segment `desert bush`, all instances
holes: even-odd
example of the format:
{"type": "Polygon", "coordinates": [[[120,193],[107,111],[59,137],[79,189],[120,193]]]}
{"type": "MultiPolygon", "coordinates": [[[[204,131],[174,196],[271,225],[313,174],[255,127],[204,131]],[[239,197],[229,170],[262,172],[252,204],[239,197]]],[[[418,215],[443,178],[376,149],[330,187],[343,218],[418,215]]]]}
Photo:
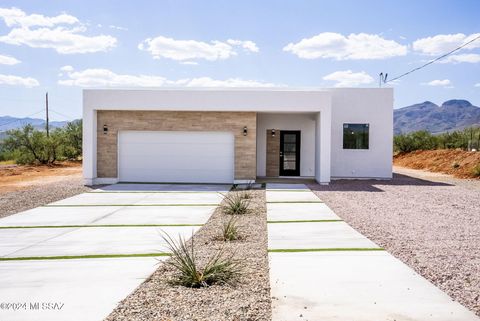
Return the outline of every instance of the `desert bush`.
{"type": "Polygon", "coordinates": [[[47,136],[45,132],[34,129],[32,125],[26,125],[21,129],[17,129],[8,131],[8,137],[4,140],[3,145],[6,150],[11,152],[14,157],[16,162],[20,164],[34,163],[35,162],[42,164],[53,164],[59,155],[60,147],[63,141],[63,137],[61,131],[56,129],[51,132],[50,136],[47,136]]]}
{"type": "Polygon", "coordinates": [[[473,175],[477,177],[480,177],[480,163],[476,165],[472,170],[473,175]]]}
{"type": "Polygon", "coordinates": [[[82,156],[82,120],[76,120],[71,122],[70,122],[62,129],[63,133],[63,143],[61,146],[61,153],[62,157],[73,160],[75,160],[82,156]]]}
{"type": "Polygon", "coordinates": [[[222,208],[225,214],[234,215],[244,214],[247,213],[249,207],[250,201],[250,199],[247,199],[243,198],[242,193],[238,192],[231,192],[225,196],[224,201],[222,205],[222,208]]]}
{"type": "Polygon", "coordinates": [[[20,129],[9,130],[6,137],[2,144],[2,151],[3,157],[9,157],[19,164],[30,164],[34,163],[45,164],[53,164],[56,160],[73,159],[77,159],[82,153],[82,125],[81,121],[75,121],[70,123],[64,128],[56,128],[52,130],[49,135],[44,131],[37,130],[32,125],[27,125],[20,129]]]}
{"type": "Polygon", "coordinates": [[[454,162],[452,165],[452,168],[456,169],[460,167],[460,164],[458,162],[454,162]]]}
{"type": "Polygon", "coordinates": [[[230,283],[236,279],[241,273],[241,261],[234,259],[234,254],[226,255],[223,248],[214,253],[208,261],[203,267],[199,267],[195,255],[195,250],[193,236],[191,240],[190,248],[181,236],[176,243],[167,233],[163,237],[166,242],[168,247],[172,254],[170,259],[164,263],[174,268],[177,273],[174,279],[170,280],[173,284],[196,288],[209,286],[213,284],[221,284],[230,283]]]}
{"type": "Polygon", "coordinates": [[[417,150],[423,150],[436,149],[438,143],[436,137],[427,131],[419,131],[406,134],[398,135],[394,137],[394,147],[395,151],[400,152],[409,152],[417,150]]]}
{"type": "Polygon", "coordinates": [[[233,216],[226,220],[223,224],[222,229],[222,233],[221,237],[223,241],[233,241],[238,239],[239,237],[237,222],[237,221],[234,216],[233,216]]]}
{"type": "Polygon", "coordinates": [[[464,150],[467,150],[469,146],[477,146],[480,142],[480,127],[471,127],[460,131],[447,132],[433,135],[427,131],[418,131],[405,134],[396,135],[394,138],[394,150],[397,152],[409,152],[417,150],[431,150],[439,148],[448,149],[453,149],[460,148],[464,150]]]}

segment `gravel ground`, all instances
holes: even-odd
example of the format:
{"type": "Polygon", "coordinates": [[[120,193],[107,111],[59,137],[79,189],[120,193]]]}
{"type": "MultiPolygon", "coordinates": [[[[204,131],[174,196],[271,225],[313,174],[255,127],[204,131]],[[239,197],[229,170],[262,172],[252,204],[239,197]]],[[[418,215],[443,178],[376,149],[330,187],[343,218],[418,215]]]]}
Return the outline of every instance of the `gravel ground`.
{"type": "Polygon", "coordinates": [[[23,211],[47,204],[59,200],[92,190],[92,188],[83,185],[83,179],[80,177],[66,177],[65,179],[52,183],[36,185],[24,190],[4,193],[0,194],[0,218],[4,217],[23,211]]]}
{"type": "Polygon", "coordinates": [[[480,316],[480,184],[455,185],[456,180],[447,181],[445,177],[438,182],[396,174],[392,181],[355,180],[342,180],[332,182],[329,186],[311,185],[316,194],[323,200],[341,217],[349,224],[397,257],[451,296],[480,316]]]}
{"type": "Polygon", "coordinates": [[[194,236],[195,247],[197,260],[202,264],[218,249],[224,246],[227,253],[234,253],[237,258],[244,261],[243,273],[235,285],[216,285],[206,288],[195,289],[171,285],[168,281],[174,274],[172,268],[165,264],[161,264],[157,271],[120,304],[106,320],[123,320],[134,321],[138,320],[153,321],[180,321],[207,320],[212,321],[271,320],[271,305],[267,249],[267,233],[265,199],[265,191],[251,191],[254,196],[249,214],[239,216],[238,222],[242,236],[241,240],[230,242],[225,242],[217,240],[224,222],[230,216],[225,216],[219,207],[209,220],[194,236]]]}

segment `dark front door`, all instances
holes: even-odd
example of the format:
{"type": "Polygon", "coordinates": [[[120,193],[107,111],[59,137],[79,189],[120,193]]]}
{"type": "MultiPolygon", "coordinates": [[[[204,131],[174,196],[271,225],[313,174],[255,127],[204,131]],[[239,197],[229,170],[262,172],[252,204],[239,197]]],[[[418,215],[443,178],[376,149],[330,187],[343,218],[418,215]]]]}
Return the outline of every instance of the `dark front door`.
{"type": "Polygon", "coordinates": [[[280,176],[300,176],[300,131],[280,131],[280,176]]]}

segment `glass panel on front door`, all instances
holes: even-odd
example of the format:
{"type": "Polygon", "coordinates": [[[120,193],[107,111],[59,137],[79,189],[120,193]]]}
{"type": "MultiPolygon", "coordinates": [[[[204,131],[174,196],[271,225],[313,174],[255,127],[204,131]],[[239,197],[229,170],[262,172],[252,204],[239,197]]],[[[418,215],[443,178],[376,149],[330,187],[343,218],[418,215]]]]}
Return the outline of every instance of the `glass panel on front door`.
{"type": "Polygon", "coordinates": [[[299,176],[300,174],[299,164],[300,154],[300,131],[280,131],[280,176],[299,176]]]}
{"type": "Polygon", "coordinates": [[[283,148],[284,146],[283,157],[283,166],[284,170],[295,170],[296,168],[296,135],[294,134],[285,134],[284,137],[284,141],[283,148]]]}

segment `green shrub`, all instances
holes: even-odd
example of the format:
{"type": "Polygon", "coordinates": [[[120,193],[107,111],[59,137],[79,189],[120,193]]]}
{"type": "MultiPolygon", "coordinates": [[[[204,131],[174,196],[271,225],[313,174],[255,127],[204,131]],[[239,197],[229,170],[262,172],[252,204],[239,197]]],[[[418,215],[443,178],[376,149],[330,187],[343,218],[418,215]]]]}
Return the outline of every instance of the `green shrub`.
{"type": "Polygon", "coordinates": [[[2,151],[3,157],[9,157],[19,164],[30,164],[34,163],[45,164],[53,164],[56,160],[71,159],[77,159],[82,153],[82,121],[75,121],[67,124],[66,128],[56,128],[50,131],[50,136],[44,131],[37,130],[32,125],[27,125],[20,129],[11,130],[7,132],[8,135],[2,143],[2,151]]]}
{"type": "Polygon", "coordinates": [[[250,202],[250,200],[248,199],[243,198],[243,197],[242,193],[238,192],[231,192],[225,196],[224,201],[222,205],[223,210],[225,214],[233,215],[246,214],[248,210],[250,202]]]}
{"type": "Polygon", "coordinates": [[[176,242],[167,234],[163,237],[167,245],[172,254],[171,258],[164,263],[174,268],[177,273],[174,279],[170,281],[174,284],[196,288],[209,286],[213,284],[221,284],[230,283],[236,279],[241,273],[241,261],[234,259],[234,254],[226,255],[224,250],[221,249],[214,253],[205,265],[201,269],[198,265],[195,255],[194,241],[192,236],[190,248],[188,247],[186,241],[180,237],[178,242],[176,242]]]}

